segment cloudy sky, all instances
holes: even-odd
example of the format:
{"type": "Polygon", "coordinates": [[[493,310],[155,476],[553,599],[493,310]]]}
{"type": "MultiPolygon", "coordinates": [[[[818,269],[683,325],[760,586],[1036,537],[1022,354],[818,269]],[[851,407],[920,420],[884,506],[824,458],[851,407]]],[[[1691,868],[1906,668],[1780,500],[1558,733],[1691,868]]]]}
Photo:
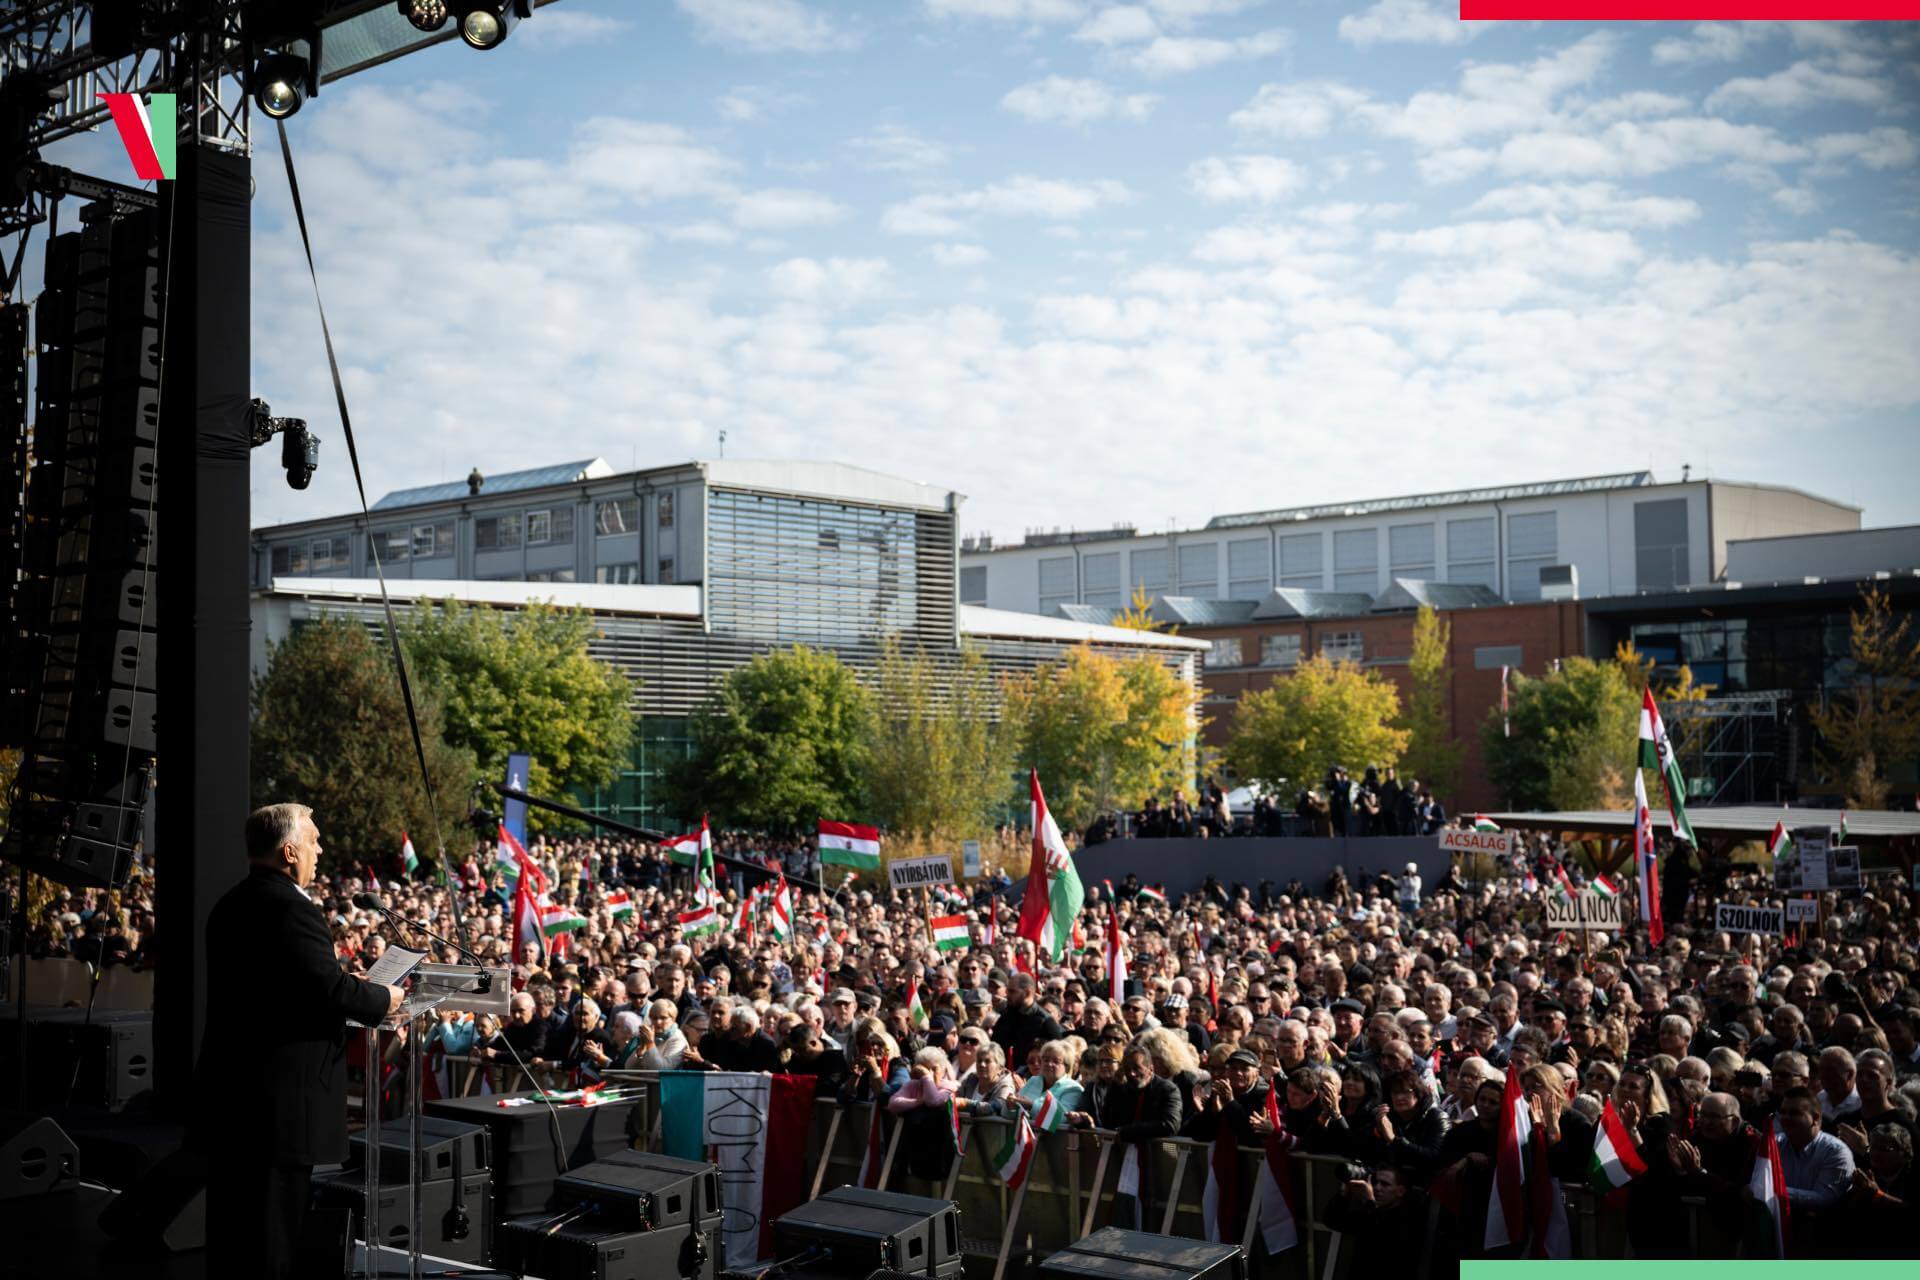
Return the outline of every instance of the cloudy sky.
{"type": "MultiPolygon", "coordinates": [[[[964,529],[1014,539],[1030,527],[1196,524],[1219,512],[1641,468],[1791,484],[1864,506],[1869,524],[1920,522],[1920,34],[1913,26],[1463,25],[1429,0],[1143,0],[562,0],[485,56],[450,45],[330,87],[289,124],[372,491],[596,455],[621,468],[727,456],[833,458],[961,490],[964,529]]],[[[344,511],[352,492],[276,145],[257,154],[255,391],[312,419],[327,444],[313,488],[292,494],[264,449],[254,470],[256,524],[344,511]]]]}

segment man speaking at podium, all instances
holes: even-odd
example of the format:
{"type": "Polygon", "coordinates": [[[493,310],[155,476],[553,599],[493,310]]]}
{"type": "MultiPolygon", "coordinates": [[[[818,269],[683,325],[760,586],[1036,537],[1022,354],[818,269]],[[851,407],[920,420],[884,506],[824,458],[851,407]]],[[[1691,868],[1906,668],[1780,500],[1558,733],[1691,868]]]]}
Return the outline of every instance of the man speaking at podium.
{"type": "Polygon", "coordinates": [[[209,1275],[284,1278],[293,1267],[308,1206],[313,1165],[343,1161],[348,1151],[345,1103],[347,1020],[375,1024],[401,1005],[403,991],[348,975],[340,967],[323,912],[308,896],[321,846],[308,806],[278,803],[253,811],[244,823],[249,875],[216,903],[207,922],[206,954],[211,1000],[197,1072],[197,1141],[208,1161],[207,1224],[209,1275]]]}

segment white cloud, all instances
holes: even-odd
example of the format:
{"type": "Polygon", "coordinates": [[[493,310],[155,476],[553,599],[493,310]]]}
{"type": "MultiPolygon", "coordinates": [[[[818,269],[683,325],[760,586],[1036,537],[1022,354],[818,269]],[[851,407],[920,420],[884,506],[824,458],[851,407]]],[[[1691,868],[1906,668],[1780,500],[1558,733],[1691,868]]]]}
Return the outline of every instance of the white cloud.
{"type": "Polygon", "coordinates": [[[943,243],[932,244],[928,250],[929,255],[941,266],[956,268],[967,268],[982,265],[992,256],[983,246],[967,243],[943,243]]]}
{"type": "Polygon", "coordinates": [[[833,258],[822,260],[800,257],[784,261],[769,269],[767,275],[769,288],[777,295],[798,301],[834,306],[851,304],[883,293],[887,287],[891,270],[886,260],[833,258]]]}
{"type": "Polygon", "coordinates": [[[1125,185],[1111,180],[1076,182],[1019,176],[972,191],[946,194],[924,194],[890,207],[882,214],[882,229],[898,235],[953,236],[966,231],[965,216],[975,214],[1006,217],[1030,217],[1060,220],[1079,218],[1104,206],[1121,203],[1130,197],[1125,185]]]}
{"type": "Polygon", "coordinates": [[[1764,77],[1743,77],[1730,80],[1707,97],[1706,104],[1709,109],[1746,106],[1771,110],[1800,110],[1823,102],[1834,101],[1877,107],[1888,102],[1892,95],[1886,83],[1871,76],[1843,73],[1802,60],[1783,70],[1764,77]]]}
{"type": "Polygon", "coordinates": [[[1513,214],[1544,214],[1623,227],[1667,228],[1693,222],[1701,216],[1702,208],[1691,199],[1629,195],[1610,183],[1594,182],[1582,184],[1522,185],[1503,187],[1486,193],[1469,208],[1474,213],[1491,212],[1513,214]]]}
{"type": "Polygon", "coordinates": [[[1460,21],[1457,9],[1427,0],[1380,0],[1362,13],[1343,17],[1338,26],[1339,37],[1362,47],[1377,43],[1404,43],[1454,45],[1465,43],[1479,33],[1481,25],[1460,21]]]}
{"type": "Polygon", "coordinates": [[[1841,133],[1816,137],[1812,143],[1815,158],[1822,166],[1831,167],[1855,161],[1870,169],[1883,170],[1911,165],[1920,157],[1920,143],[1906,130],[1894,127],[1878,127],[1864,133],[1841,133]]]}
{"type": "Polygon", "coordinates": [[[1284,51],[1292,44],[1292,33],[1282,29],[1272,29],[1236,39],[1160,36],[1130,55],[1129,62],[1137,70],[1149,75],[1160,76],[1187,73],[1231,61],[1263,58],[1284,51]]]}
{"type": "Polygon", "coordinates": [[[1073,40],[1105,46],[1139,43],[1151,40],[1160,34],[1160,28],[1152,13],[1143,5],[1116,5],[1099,10],[1073,34],[1073,40]]]}
{"type": "Polygon", "coordinates": [[[1306,138],[1322,136],[1330,130],[1338,117],[1367,100],[1365,94],[1338,84],[1321,82],[1301,82],[1288,84],[1271,83],[1263,85],[1248,104],[1232,113],[1228,120],[1234,127],[1248,132],[1290,138],[1306,138]]]}
{"type": "Polygon", "coordinates": [[[865,166],[874,170],[897,172],[916,172],[942,168],[950,162],[951,152],[946,145],[924,137],[909,127],[895,124],[883,124],[869,134],[853,139],[850,145],[860,155],[865,166]]]}
{"type": "Polygon", "coordinates": [[[1241,155],[1229,157],[1208,157],[1194,163],[1188,171],[1189,185],[1204,199],[1215,203],[1248,201],[1263,204],[1277,203],[1305,185],[1306,177],[1298,165],[1285,158],[1266,155],[1241,155]]]}
{"type": "Polygon", "coordinates": [[[849,212],[845,206],[820,192],[797,189],[768,188],[742,194],[735,202],[732,213],[735,224],[747,230],[774,231],[826,224],[838,221],[849,212]]]}
{"type": "Polygon", "coordinates": [[[613,39],[629,31],[629,23],[603,15],[549,8],[538,15],[539,22],[529,22],[516,32],[516,43],[523,42],[535,49],[569,49],[613,39]]]}
{"type": "Polygon", "coordinates": [[[797,0],[674,0],[678,8],[693,20],[698,37],[709,42],[750,53],[822,53],[856,48],[860,42],[859,37],[838,27],[833,20],[797,0]]]}
{"type": "Polygon", "coordinates": [[[924,0],[925,8],[934,16],[944,18],[977,19],[1038,25],[1076,21],[1086,15],[1087,7],[1081,0],[924,0]]]}
{"type": "Polygon", "coordinates": [[[1151,94],[1121,95],[1099,80],[1050,76],[1011,90],[1000,102],[1003,108],[1032,120],[1081,125],[1110,118],[1142,120],[1148,116],[1159,99],[1151,94]]]}

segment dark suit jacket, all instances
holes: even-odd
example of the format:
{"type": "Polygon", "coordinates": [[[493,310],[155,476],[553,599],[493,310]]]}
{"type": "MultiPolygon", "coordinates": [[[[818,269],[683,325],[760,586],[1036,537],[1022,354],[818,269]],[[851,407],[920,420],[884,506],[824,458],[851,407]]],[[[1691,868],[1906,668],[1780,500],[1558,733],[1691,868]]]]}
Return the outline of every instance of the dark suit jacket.
{"type": "Polygon", "coordinates": [[[249,876],[222,897],[208,917],[206,950],[210,991],[218,997],[210,1007],[198,1066],[197,1137],[202,1149],[264,1162],[307,1165],[344,1161],[348,1152],[345,1106],[347,1018],[369,1023],[386,1015],[387,991],[342,971],[323,914],[287,876],[252,867],[249,876]]]}

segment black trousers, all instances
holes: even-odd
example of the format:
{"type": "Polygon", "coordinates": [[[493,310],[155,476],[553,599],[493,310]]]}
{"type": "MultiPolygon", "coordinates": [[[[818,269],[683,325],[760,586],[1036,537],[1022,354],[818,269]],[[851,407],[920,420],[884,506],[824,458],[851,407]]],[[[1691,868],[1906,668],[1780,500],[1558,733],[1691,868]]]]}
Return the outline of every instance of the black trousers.
{"type": "Polygon", "coordinates": [[[213,1276],[249,1276],[267,1280],[284,1280],[293,1274],[311,1197],[312,1166],[216,1157],[210,1164],[207,1192],[208,1275],[213,1276]]]}

